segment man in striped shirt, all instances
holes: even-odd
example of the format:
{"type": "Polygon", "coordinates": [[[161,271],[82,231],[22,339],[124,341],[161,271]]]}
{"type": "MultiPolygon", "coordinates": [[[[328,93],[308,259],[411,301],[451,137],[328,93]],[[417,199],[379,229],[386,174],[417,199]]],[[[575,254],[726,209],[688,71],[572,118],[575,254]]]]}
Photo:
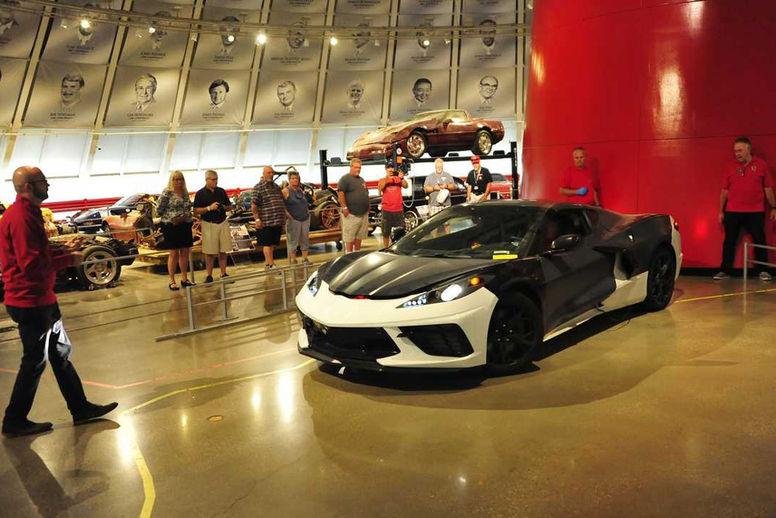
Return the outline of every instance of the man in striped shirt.
{"type": "Polygon", "coordinates": [[[257,245],[262,248],[265,259],[265,269],[271,269],[275,267],[274,258],[274,247],[279,244],[282,231],[286,218],[286,213],[282,189],[272,180],[275,172],[271,166],[264,166],[261,181],[255,185],[252,192],[251,207],[257,231],[257,245]]]}

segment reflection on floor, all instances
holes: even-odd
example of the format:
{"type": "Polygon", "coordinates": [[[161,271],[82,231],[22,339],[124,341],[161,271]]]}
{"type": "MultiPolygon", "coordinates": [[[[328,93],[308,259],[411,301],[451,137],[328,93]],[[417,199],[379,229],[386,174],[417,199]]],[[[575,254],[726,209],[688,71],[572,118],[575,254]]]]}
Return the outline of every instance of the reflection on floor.
{"type": "MultiPolygon", "coordinates": [[[[6,516],[134,516],[152,511],[155,516],[765,516],[776,514],[776,499],[771,486],[776,474],[776,406],[773,401],[776,355],[773,345],[776,292],[769,284],[751,282],[748,288],[762,292],[729,296],[743,289],[740,279],[716,283],[704,278],[680,278],[672,305],[663,313],[641,314],[627,310],[600,317],[546,344],[531,368],[518,375],[487,379],[476,372],[441,376],[390,376],[347,372],[330,374],[296,352],[297,316],[292,312],[186,337],[157,342],[155,337],[187,326],[185,297],[166,291],[166,276],[129,268],[120,287],[109,290],[64,293],[59,297],[75,349],[74,360],[92,400],[118,400],[124,412],[88,425],[73,427],[50,370],[44,374],[31,418],[55,421],[53,432],[32,438],[3,439],[0,451],[0,499],[6,516]]],[[[21,353],[13,330],[0,334],[0,397],[5,405],[21,353]]],[[[259,297],[244,299],[235,312],[277,303],[259,297]]]]}

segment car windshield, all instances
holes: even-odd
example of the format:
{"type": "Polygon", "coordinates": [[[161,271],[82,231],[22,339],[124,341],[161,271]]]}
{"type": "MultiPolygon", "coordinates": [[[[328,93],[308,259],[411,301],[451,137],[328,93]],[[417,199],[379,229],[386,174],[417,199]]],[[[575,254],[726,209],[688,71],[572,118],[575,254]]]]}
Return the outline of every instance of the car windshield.
{"type": "Polygon", "coordinates": [[[441,120],[447,112],[447,110],[443,110],[439,111],[433,111],[421,112],[410,118],[404,121],[406,123],[425,120],[432,118],[438,118],[441,120]]]}
{"type": "Polygon", "coordinates": [[[118,206],[129,206],[137,204],[146,194],[133,194],[128,196],[127,196],[118,201],[115,205],[118,206]]]}
{"type": "Polygon", "coordinates": [[[467,205],[453,207],[438,214],[408,234],[391,247],[390,251],[402,255],[437,257],[493,258],[500,256],[522,255],[527,248],[527,239],[533,232],[544,210],[538,207],[486,204],[467,205]]]}

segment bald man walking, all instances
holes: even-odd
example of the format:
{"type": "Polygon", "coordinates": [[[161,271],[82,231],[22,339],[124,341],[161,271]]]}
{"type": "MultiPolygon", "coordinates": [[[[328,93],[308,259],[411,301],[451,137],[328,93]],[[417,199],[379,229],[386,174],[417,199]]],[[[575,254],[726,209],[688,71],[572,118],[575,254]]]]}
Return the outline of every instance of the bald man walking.
{"type": "Polygon", "coordinates": [[[75,423],[79,424],[104,415],[116,408],[118,404],[96,405],[87,400],[79,377],[69,358],[72,347],[63,326],[54,288],[57,270],[80,265],[83,259],[82,253],[73,250],[74,241],[69,242],[63,249],[51,250],[44,228],[40,205],[48,196],[48,183],[44,174],[36,167],[25,166],[17,169],[13,175],[13,184],[17,194],[15,203],[8,208],[0,221],[0,260],[2,264],[2,277],[5,287],[4,303],[10,316],[17,324],[23,348],[23,356],[3,422],[2,433],[10,436],[38,434],[52,429],[51,422],[37,423],[26,419],[32,406],[39,381],[48,359],[75,423]]]}

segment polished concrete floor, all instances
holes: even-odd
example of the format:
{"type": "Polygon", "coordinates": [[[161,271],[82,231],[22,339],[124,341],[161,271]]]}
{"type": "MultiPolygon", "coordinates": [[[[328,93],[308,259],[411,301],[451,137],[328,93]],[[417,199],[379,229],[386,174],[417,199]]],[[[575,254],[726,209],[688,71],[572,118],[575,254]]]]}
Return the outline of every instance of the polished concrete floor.
{"type": "MultiPolygon", "coordinates": [[[[698,277],[679,278],[674,300],[667,310],[652,314],[623,311],[600,317],[548,343],[531,368],[517,375],[486,379],[476,374],[433,376],[394,376],[325,372],[295,350],[298,321],[293,311],[197,334],[156,341],[188,327],[185,295],[166,291],[166,276],[134,268],[125,271],[121,285],[109,290],[62,293],[60,301],[75,349],[73,358],[92,401],[120,401],[120,411],[92,424],[73,427],[51,371],[44,373],[31,418],[55,422],[54,431],[38,437],[3,439],[0,454],[1,516],[281,516],[776,516],[776,339],[776,286],[752,281],[745,297],[741,279],[717,283],[698,277]]],[[[0,333],[0,397],[6,404],[21,350],[13,330],[0,333]]],[[[279,309],[283,299],[277,290],[230,302],[229,315],[252,316],[279,309]]],[[[212,324],[220,319],[221,307],[200,306],[195,313],[199,323],[212,324]]],[[[194,296],[200,303],[217,294],[216,288],[204,288],[194,296]]],[[[246,282],[230,286],[228,293],[251,292],[246,282]]],[[[277,288],[277,280],[259,280],[261,287],[277,288]]],[[[232,272],[253,272],[256,267],[241,265],[232,272]]]]}

